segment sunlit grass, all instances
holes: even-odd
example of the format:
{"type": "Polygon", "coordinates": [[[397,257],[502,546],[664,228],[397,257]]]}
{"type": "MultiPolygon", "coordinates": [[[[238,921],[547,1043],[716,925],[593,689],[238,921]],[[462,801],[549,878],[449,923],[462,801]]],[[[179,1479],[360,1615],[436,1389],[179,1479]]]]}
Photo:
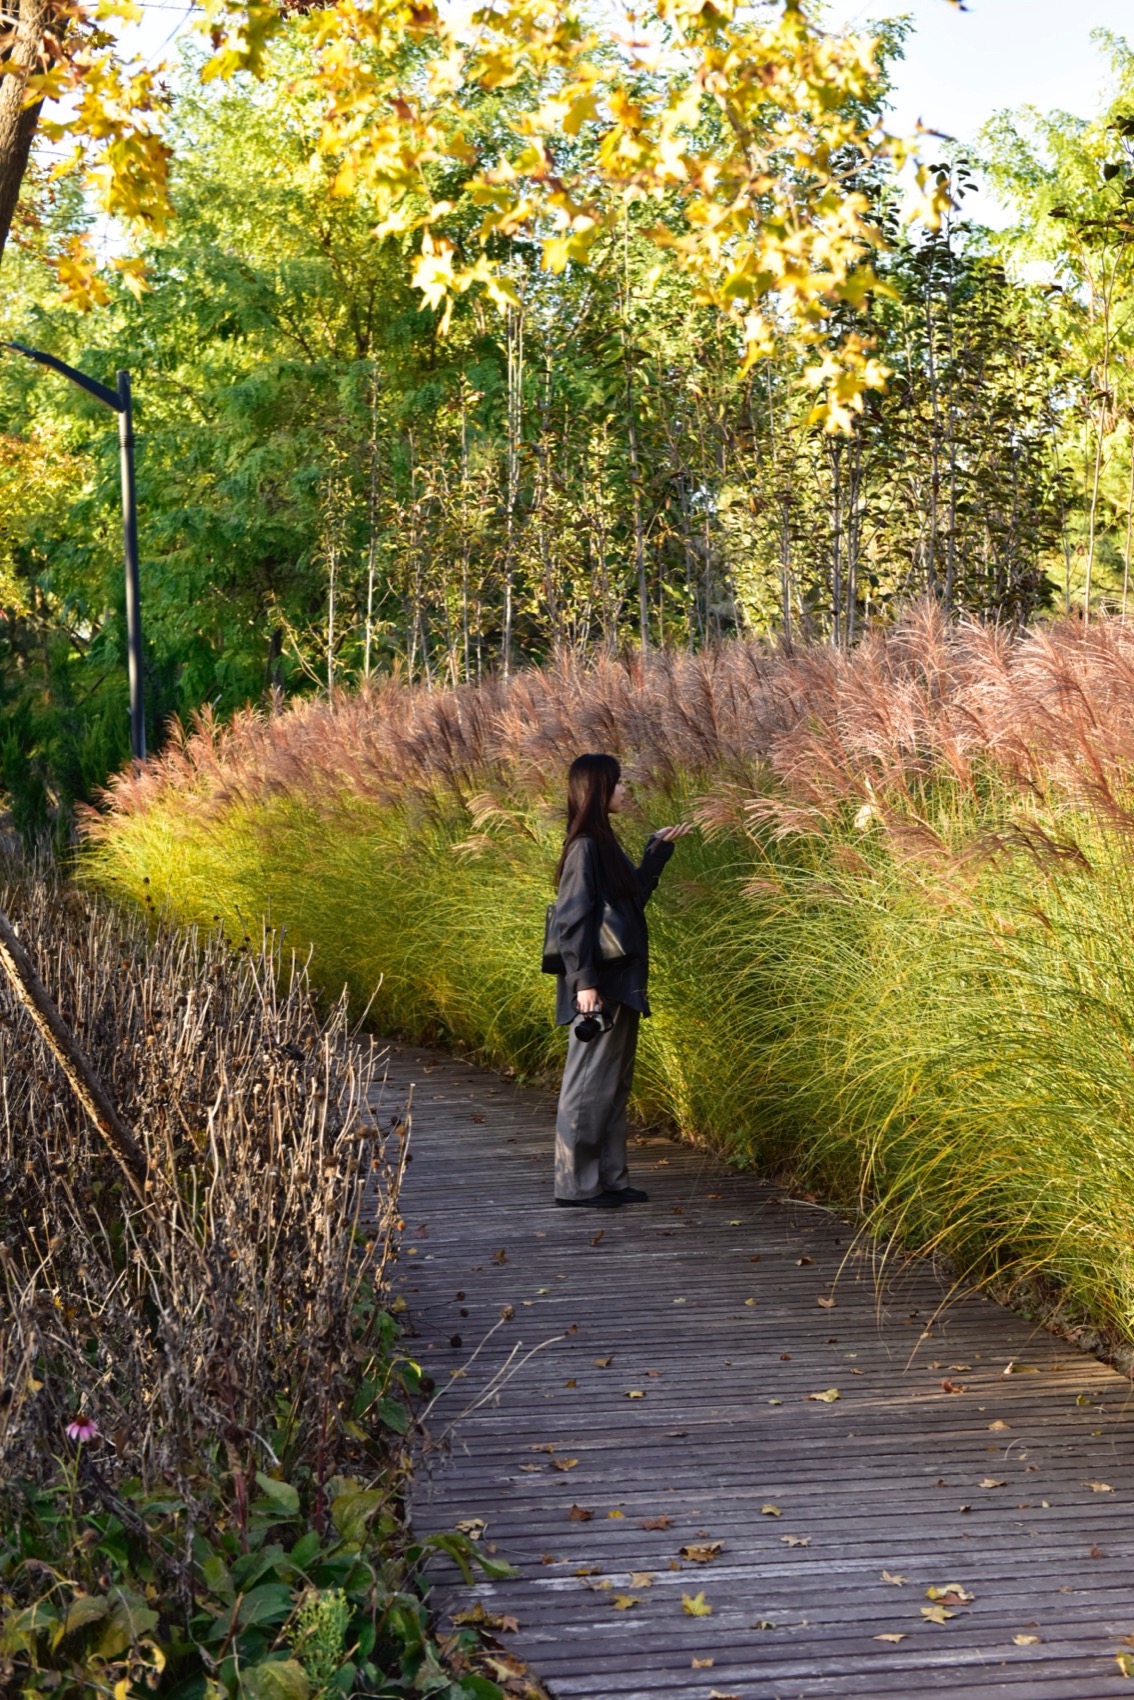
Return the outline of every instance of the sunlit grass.
{"type": "MultiPolygon", "coordinates": [[[[1124,809],[1134,763],[1125,744],[1134,690],[1125,631],[1084,639],[1071,627],[1065,643],[1038,637],[1011,671],[1000,639],[953,652],[940,634],[907,632],[849,662],[804,655],[778,674],[726,655],[716,676],[699,675],[704,733],[694,740],[688,704],[667,729],[665,701],[689,692],[674,664],[660,683],[647,674],[622,752],[636,783],[639,812],[623,824],[633,851],[650,826],[696,814],[706,831],[681,842],[651,906],[653,1020],[643,1023],[634,1104],[643,1118],[667,1121],[745,1165],[790,1175],[862,1209],[884,1237],[949,1255],[959,1280],[1045,1278],[1082,1314],[1134,1337],[1134,837],[1124,809]]],[[[519,717],[494,685],[488,707],[464,696],[311,709],[211,744],[118,803],[88,853],[87,876],[129,899],[255,937],[262,915],[280,929],[331,998],[343,987],[379,1028],[452,1040],[527,1077],[555,1078],[564,1042],[552,1023],[552,983],[538,972],[543,915],[562,832],[560,791],[574,717],[626,719],[635,701],[617,670],[585,690],[577,677],[527,676],[519,717]]]]}

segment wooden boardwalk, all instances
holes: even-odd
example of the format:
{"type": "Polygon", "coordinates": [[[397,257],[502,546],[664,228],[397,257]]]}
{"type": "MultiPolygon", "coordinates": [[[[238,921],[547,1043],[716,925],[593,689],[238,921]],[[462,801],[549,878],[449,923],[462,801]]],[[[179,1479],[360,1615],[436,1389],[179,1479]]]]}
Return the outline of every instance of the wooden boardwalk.
{"type": "Polygon", "coordinates": [[[1134,1406],[1130,1384],[1106,1367],[982,1298],[949,1304],[931,1271],[914,1265],[879,1292],[871,1258],[836,1215],[784,1195],[694,1149],[651,1136],[631,1144],[631,1173],[651,1202],[609,1213],[555,1209],[551,1195],[552,1097],[423,1048],[393,1046],[382,1113],[414,1082],[413,1126],[400,1277],[416,1336],[409,1344],[444,1390],[428,1425],[442,1446],[421,1458],[412,1511],[420,1532],[480,1519],[486,1541],[518,1567],[516,1578],[468,1590],[448,1568],[436,1573],[441,1615],[476,1605],[509,1622],[501,1635],[559,1700],[818,1700],[818,1696],[950,1696],[957,1700],[1079,1700],[1134,1693],[1115,1656],[1134,1649],[1134,1406]],[[935,1603],[928,1589],[960,1590],[935,1603]]]}

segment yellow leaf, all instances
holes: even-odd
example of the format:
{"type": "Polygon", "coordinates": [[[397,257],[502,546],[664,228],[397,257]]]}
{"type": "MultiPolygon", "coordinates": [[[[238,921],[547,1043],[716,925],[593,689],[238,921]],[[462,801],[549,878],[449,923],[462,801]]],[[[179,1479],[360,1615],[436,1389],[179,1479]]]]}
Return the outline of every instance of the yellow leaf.
{"type": "Polygon", "coordinates": [[[974,1599],[974,1595],[959,1584],[947,1584],[939,1586],[930,1586],[926,1591],[926,1597],[932,1600],[943,1602],[947,1604],[958,1604],[969,1603],[974,1599]]]}
{"type": "Polygon", "coordinates": [[[625,1611],[636,1605],[639,1601],[637,1596],[629,1595],[618,1595],[613,1598],[611,1602],[613,1609],[625,1611]]]}
{"type": "Polygon", "coordinates": [[[940,1605],[921,1606],[921,1615],[929,1621],[939,1624],[943,1624],[949,1619],[957,1615],[940,1605]]]}
{"type": "Polygon", "coordinates": [[[719,1553],[722,1547],[722,1542],[718,1540],[705,1544],[691,1544],[680,1547],[680,1555],[690,1561],[697,1563],[707,1563],[719,1553]]]}
{"type": "Polygon", "coordinates": [[[782,1516],[782,1511],[780,1507],[770,1503],[762,1505],[761,1510],[761,1514],[777,1517],[782,1516]]]}
{"type": "Polygon", "coordinates": [[[579,1459],[563,1457],[557,1458],[553,1457],[551,1461],[552,1468],[562,1472],[569,1471],[578,1465],[579,1459]]]}
{"type": "Polygon", "coordinates": [[[906,1635],[901,1633],[880,1633],[873,1637],[874,1640],[893,1644],[898,1644],[906,1638],[906,1635]]]}
{"type": "Polygon", "coordinates": [[[644,1398],[646,1396],[644,1390],[628,1390],[625,1396],[630,1399],[635,1400],[644,1398]]]}
{"type": "Polygon", "coordinates": [[[1038,1636],[1027,1634],[1018,1634],[1013,1637],[1013,1643],[1018,1646],[1026,1646],[1038,1644],[1040,1639],[1038,1636]]]}
{"type": "Polygon", "coordinates": [[[712,1606],[707,1602],[703,1591],[693,1596],[682,1594],[682,1603],[684,1612],[691,1616],[700,1617],[711,1615],[713,1610],[712,1606]]]}
{"type": "Polygon", "coordinates": [[[643,1572],[630,1572],[630,1587],[648,1588],[652,1586],[655,1579],[653,1573],[643,1572]]]}
{"type": "Polygon", "coordinates": [[[841,1396],[838,1388],[832,1388],[825,1391],[814,1393],[807,1396],[807,1400],[813,1402],[821,1402],[829,1404],[838,1401],[841,1396]]]}
{"type": "Polygon", "coordinates": [[[622,1510],[617,1508],[608,1511],[607,1516],[610,1519],[621,1519],[625,1516],[622,1510]]]}
{"type": "Polygon", "coordinates": [[[988,1477],[984,1477],[980,1483],[981,1488],[989,1490],[1002,1487],[1006,1485],[1006,1481],[988,1477]]]}
{"type": "Polygon", "coordinates": [[[1124,1652],[1120,1652],[1115,1655],[1120,1674],[1127,1678],[1134,1678],[1134,1655],[1124,1652]]]}
{"type": "Polygon", "coordinates": [[[1086,1486],[1092,1491],[1096,1493],[1111,1493],[1115,1491],[1112,1486],[1101,1481],[1087,1480],[1081,1484],[1086,1486]]]}
{"type": "Polygon", "coordinates": [[[786,1534],[781,1537],[782,1543],[794,1548],[799,1547],[804,1548],[810,1546],[810,1538],[790,1534],[786,1534]]]}
{"type": "Polygon", "coordinates": [[[906,1585],[907,1578],[899,1574],[891,1574],[887,1570],[883,1570],[881,1574],[881,1579],[885,1582],[900,1586],[906,1585]]]}
{"type": "Polygon", "coordinates": [[[691,1668],[696,1669],[705,1669],[712,1668],[715,1661],[713,1657],[701,1658],[701,1659],[694,1657],[691,1661],[691,1668]]]}

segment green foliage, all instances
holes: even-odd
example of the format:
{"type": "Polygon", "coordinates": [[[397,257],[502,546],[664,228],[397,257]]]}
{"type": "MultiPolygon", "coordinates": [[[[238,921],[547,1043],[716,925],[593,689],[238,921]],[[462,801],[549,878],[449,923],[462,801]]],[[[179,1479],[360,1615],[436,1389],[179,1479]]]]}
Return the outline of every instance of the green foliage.
{"type": "Polygon", "coordinates": [[[498,1700],[499,1690],[479,1676],[461,1677],[440,1664],[421,1587],[421,1565],[431,1551],[442,1549],[465,1570],[499,1578],[509,1567],[482,1554],[469,1537],[456,1532],[415,1542],[403,1530],[395,1483],[378,1492],[349,1477],[334,1478],[321,1502],[266,1475],[246,1508],[225,1500],[220,1469],[206,1490],[213,1537],[194,1534],[187,1560],[183,1507],[176,1494],[147,1492],[135,1481],[118,1484],[113,1511],[86,1508],[91,1470],[78,1443],[55,1485],[15,1484],[0,1544],[0,1673],[25,1695],[53,1693],[69,1700],[89,1695],[151,1691],[185,1700],[327,1700],[360,1692],[386,1700],[427,1693],[439,1700],[498,1700]]]}

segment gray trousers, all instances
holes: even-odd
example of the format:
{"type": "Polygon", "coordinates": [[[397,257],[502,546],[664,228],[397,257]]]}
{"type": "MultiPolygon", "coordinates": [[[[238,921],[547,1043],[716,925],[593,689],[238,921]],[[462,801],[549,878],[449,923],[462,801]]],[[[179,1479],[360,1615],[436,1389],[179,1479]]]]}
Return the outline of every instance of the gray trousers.
{"type": "Polygon", "coordinates": [[[568,1199],[593,1196],[606,1189],[618,1190],[628,1185],[626,1107],[631,1088],[640,1019],[638,1010],[618,1003],[613,1007],[614,1027],[587,1043],[575,1038],[574,1020],[568,1029],[568,1051],[557,1111],[555,1159],[555,1197],[568,1199]]]}

